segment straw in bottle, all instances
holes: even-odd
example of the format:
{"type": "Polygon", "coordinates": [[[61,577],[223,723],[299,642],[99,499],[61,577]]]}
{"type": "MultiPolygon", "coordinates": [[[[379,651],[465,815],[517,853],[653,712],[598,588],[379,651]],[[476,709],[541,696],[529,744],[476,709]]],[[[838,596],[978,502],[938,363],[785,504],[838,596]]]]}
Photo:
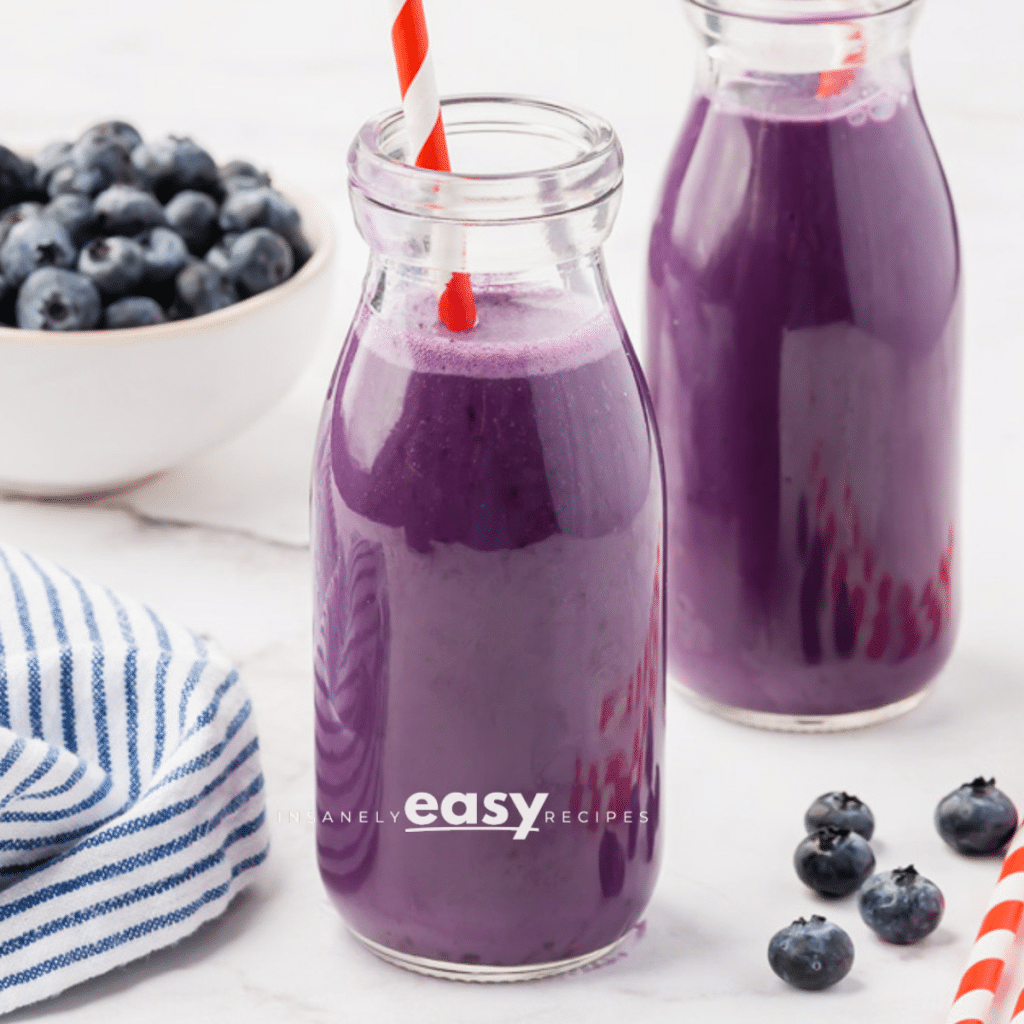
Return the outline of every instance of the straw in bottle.
{"type": "MultiPolygon", "coordinates": [[[[442,171],[451,170],[439,99],[430,51],[422,0],[389,0],[393,14],[392,39],[401,90],[410,157],[416,166],[442,171]]],[[[476,308],[468,273],[457,272],[452,275],[439,301],[438,310],[441,321],[451,329],[465,332],[476,324],[476,308]]]]}

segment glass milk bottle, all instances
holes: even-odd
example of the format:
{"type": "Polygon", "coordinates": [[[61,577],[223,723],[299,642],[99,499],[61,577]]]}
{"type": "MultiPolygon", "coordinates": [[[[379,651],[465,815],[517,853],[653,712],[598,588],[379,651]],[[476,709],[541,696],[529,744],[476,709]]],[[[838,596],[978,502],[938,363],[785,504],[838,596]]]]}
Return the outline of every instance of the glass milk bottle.
{"type": "Polygon", "coordinates": [[[555,974],[594,960],[619,943],[637,921],[652,892],[659,860],[664,713],[662,464],[646,387],[608,289],[600,248],[612,225],[622,181],[621,150],[608,124],[593,116],[549,103],[494,97],[449,100],[443,106],[453,165],[469,172],[449,175],[404,165],[400,112],[367,123],[348,155],[351,195],[357,223],[371,250],[365,288],[327,396],[318,442],[313,497],[318,856],[325,887],[355,935],[386,960],[425,973],[466,980],[507,980],[555,974]],[[438,296],[453,271],[470,273],[479,319],[474,330],[455,333],[438,320],[438,296]]]}
{"type": "Polygon", "coordinates": [[[913,707],[951,652],[957,625],[957,433],[961,332],[961,273],[956,223],[946,182],[915,94],[907,47],[920,0],[687,0],[686,10],[703,44],[696,94],[670,164],[650,243],[648,270],[650,381],[665,451],[669,518],[669,671],[700,704],[734,719],[766,727],[821,730],[867,724],[913,707]]]}

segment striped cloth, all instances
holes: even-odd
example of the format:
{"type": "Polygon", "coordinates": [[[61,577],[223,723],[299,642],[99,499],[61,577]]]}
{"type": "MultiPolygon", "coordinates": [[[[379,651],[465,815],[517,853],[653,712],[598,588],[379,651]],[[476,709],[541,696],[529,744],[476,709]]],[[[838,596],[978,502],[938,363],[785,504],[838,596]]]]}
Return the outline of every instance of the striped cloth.
{"type": "Polygon", "coordinates": [[[199,637],[160,618],[148,608],[22,552],[0,545],[0,1014],[43,998],[178,940],[222,912],[267,855],[268,838],[258,744],[250,701],[230,664],[199,637]]]}

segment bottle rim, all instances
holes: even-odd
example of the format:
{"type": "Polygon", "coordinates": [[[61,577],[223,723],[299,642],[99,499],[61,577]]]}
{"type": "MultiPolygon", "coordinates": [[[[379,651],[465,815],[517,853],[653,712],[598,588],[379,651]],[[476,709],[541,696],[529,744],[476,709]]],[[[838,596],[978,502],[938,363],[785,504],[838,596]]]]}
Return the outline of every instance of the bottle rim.
{"type": "Polygon", "coordinates": [[[349,186],[352,194],[381,207],[427,220],[472,223],[501,223],[556,216],[582,209],[609,197],[622,187],[622,148],[612,126],[603,118],[580,108],[528,96],[495,94],[455,95],[440,100],[453,167],[460,167],[460,149],[479,150],[489,136],[506,146],[498,152],[510,157],[509,138],[513,136],[521,163],[523,147],[531,145],[547,157],[511,170],[479,169],[442,172],[406,164],[404,114],[398,107],[368,120],[357,133],[348,153],[349,186]]]}
{"type": "Polygon", "coordinates": [[[805,24],[857,21],[886,15],[918,5],[922,0],[684,0],[690,6],[698,8],[710,15],[722,15],[780,24],[805,24]]]}

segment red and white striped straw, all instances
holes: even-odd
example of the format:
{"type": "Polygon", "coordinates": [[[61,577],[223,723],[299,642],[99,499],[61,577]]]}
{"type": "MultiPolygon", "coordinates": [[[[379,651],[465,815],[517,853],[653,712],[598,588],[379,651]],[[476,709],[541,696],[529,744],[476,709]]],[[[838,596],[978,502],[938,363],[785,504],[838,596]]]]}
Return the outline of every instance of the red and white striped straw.
{"type": "Polygon", "coordinates": [[[1009,1024],[1024,1024],[1024,990],[1022,990],[1017,1000],[1013,1010],[1013,1014],[1009,1024]]]}
{"type": "MultiPolygon", "coordinates": [[[[426,22],[421,0],[389,0],[393,16],[392,39],[401,90],[410,157],[416,166],[447,172],[451,170],[438,93],[429,46],[426,22]]],[[[470,330],[476,324],[476,308],[468,273],[457,272],[452,275],[439,301],[438,311],[441,321],[452,330],[470,330]]]]}
{"type": "MultiPolygon", "coordinates": [[[[947,1024],[987,1024],[996,992],[1024,912],[1024,827],[1021,827],[1012,840],[1004,861],[998,882],[981,925],[947,1020],[947,1024]]],[[[1024,993],[1015,1008],[1015,1015],[1024,1009],[1024,993]]]]}

